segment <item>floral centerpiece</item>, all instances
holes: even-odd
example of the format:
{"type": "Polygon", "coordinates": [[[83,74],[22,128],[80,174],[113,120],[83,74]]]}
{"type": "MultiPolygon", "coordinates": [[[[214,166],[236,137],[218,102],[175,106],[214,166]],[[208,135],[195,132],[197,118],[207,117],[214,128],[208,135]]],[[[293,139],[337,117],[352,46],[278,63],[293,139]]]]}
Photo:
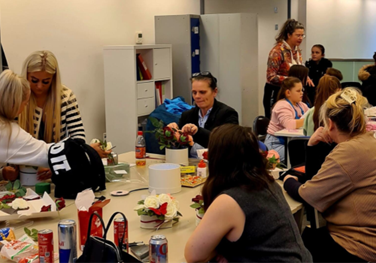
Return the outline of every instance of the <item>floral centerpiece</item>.
{"type": "Polygon", "coordinates": [[[194,142],[192,136],[182,132],[179,130],[166,126],[164,128],[164,124],[162,120],[159,120],[153,117],[149,117],[149,119],[154,127],[155,127],[155,129],[151,131],[147,131],[150,132],[155,133],[155,136],[160,146],[160,150],[163,150],[165,148],[179,149],[186,148],[189,144],[189,146],[193,146],[194,142]]]}
{"type": "Polygon", "coordinates": [[[192,202],[195,202],[189,206],[193,208],[196,210],[196,226],[200,222],[205,212],[204,205],[203,196],[197,194],[195,198],[192,198],[192,202]]]}
{"type": "Polygon", "coordinates": [[[172,227],[173,223],[178,221],[180,216],[183,216],[179,211],[179,202],[175,198],[168,194],[162,194],[156,195],[155,190],[150,195],[139,201],[137,206],[134,209],[140,217],[140,223],[141,228],[148,228],[152,229],[157,228],[165,228],[172,227]]]}

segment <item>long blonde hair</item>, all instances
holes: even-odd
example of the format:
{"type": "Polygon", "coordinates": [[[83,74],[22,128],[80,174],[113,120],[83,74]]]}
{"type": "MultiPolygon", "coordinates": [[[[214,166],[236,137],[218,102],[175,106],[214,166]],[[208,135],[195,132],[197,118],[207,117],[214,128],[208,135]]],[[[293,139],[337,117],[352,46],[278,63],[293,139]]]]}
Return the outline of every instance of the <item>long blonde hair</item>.
{"type": "MultiPolygon", "coordinates": [[[[45,125],[44,138],[38,138],[43,140],[48,143],[60,141],[61,119],[61,98],[63,91],[58,63],[56,58],[52,52],[48,51],[36,51],[27,57],[22,68],[22,76],[27,79],[28,73],[35,72],[44,71],[50,74],[53,74],[53,78],[49,90],[47,100],[44,107],[45,121],[45,125]]],[[[34,115],[37,105],[35,96],[33,92],[31,92],[29,105],[25,109],[19,116],[19,125],[37,139],[39,134],[34,134],[34,115]]]]}
{"type": "Polygon", "coordinates": [[[338,129],[343,132],[353,136],[366,132],[366,122],[367,120],[364,111],[369,105],[367,99],[361,95],[361,92],[357,89],[352,87],[348,87],[343,90],[336,93],[330,96],[327,100],[322,106],[320,110],[320,119],[326,128],[328,125],[328,120],[330,119],[336,124],[338,129]],[[350,97],[345,95],[350,93],[350,97]]]}
{"type": "Polygon", "coordinates": [[[17,116],[20,109],[22,103],[26,100],[28,95],[30,92],[30,87],[28,81],[24,78],[16,74],[10,70],[6,70],[1,73],[0,78],[0,119],[1,129],[9,129],[9,135],[8,142],[11,136],[11,128],[10,126],[17,116]]]}

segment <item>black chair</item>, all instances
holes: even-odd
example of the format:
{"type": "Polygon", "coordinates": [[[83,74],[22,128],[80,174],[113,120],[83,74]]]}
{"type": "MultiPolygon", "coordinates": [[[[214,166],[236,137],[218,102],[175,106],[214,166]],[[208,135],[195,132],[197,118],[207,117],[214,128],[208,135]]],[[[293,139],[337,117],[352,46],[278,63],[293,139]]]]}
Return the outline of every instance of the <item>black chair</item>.
{"type": "Polygon", "coordinates": [[[306,148],[309,138],[310,137],[297,137],[291,139],[288,144],[288,148],[289,160],[292,168],[293,167],[301,164],[305,165],[305,162],[306,148]]]}
{"type": "Polygon", "coordinates": [[[260,141],[264,142],[267,134],[267,131],[270,120],[267,117],[263,116],[259,116],[257,117],[256,117],[253,123],[253,131],[260,141]]]}
{"type": "Polygon", "coordinates": [[[342,89],[343,89],[347,87],[355,87],[361,90],[361,84],[358,82],[343,82],[341,83],[342,89]]]}

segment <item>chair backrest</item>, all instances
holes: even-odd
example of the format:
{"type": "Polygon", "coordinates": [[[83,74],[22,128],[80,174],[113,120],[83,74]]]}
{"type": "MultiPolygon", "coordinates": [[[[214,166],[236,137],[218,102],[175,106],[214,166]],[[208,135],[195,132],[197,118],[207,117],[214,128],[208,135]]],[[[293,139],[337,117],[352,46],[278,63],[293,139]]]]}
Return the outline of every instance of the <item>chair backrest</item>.
{"type": "Polygon", "coordinates": [[[299,137],[297,138],[293,138],[289,141],[288,146],[288,151],[291,167],[293,167],[300,164],[305,164],[306,146],[308,142],[309,138],[310,137],[299,137]]]}
{"type": "Polygon", "coordinates": [[[262,135],[266,135],[267,133],[267,129],[270,121],[267,117],[263,116],[259,116],[257,117],[256,117],[253,123],[253,132],[254,132],[256,136],[262,135]]]}
{"type": "Polygon", "coordinates": [[[355,87],[359,89],[361,89],[361,84],[358,82],[343,82],[341,83],[342,89],[343,89],[347,87],[355,87]]]}

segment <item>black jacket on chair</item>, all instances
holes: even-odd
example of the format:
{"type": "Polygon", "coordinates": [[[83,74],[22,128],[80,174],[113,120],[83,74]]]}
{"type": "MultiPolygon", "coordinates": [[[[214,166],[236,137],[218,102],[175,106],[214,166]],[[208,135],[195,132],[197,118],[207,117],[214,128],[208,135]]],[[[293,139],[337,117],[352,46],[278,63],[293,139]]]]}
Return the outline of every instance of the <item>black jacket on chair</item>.
{"type": "Polygon", "coordinates": [[[190,110],[183,112],[179,121],[179,127],[182,128],[186,124],[190,123],[194,124],[198,127],[198,131],[193,137],[194,142],[199,144],[204,147],[207,148],[211,131],[215,128],[224,124],[230,123],[235,124],[239,124],[238,113],[234,109],[230,107],[225,104],[215,100],[212,110],[205,124],[204,128],[200,128],[198,123],[199,117],[199,112],[200,108],[196,107],[190,110]]]}

